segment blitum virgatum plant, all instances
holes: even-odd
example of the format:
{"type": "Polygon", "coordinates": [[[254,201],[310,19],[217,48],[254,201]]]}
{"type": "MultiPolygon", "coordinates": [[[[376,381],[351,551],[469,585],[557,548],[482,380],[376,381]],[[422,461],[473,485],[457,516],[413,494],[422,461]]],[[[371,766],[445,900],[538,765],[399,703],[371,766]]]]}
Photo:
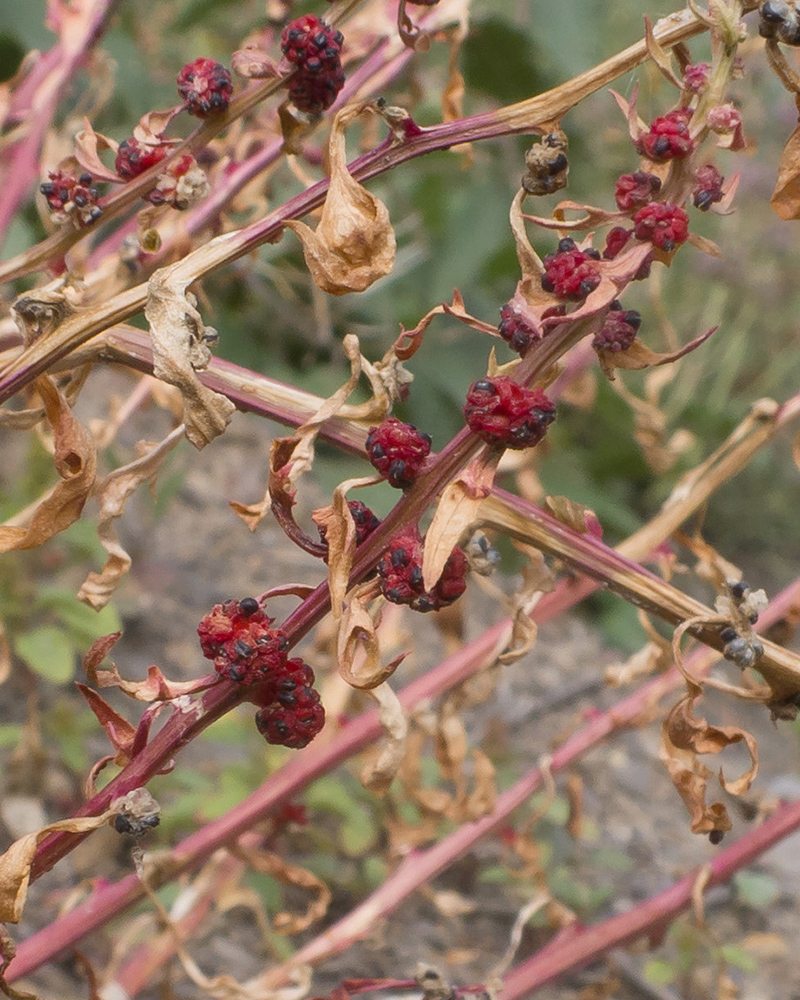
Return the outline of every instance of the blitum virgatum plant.
{"type": "MultiPolygon", "coordinates": [[[[795,717],[800,697],[800,659],[756,631],[788,614],[797,586],[770,601],[697,534],[680,536],[716,599],[707,607],[643,565],[797,414],[800,401],[762,402],[718,450],[681,480],[658,516],[614,550],[594,513],[562,496],[539,503],[498,487],[498,474],[532,466],[570,385],[596,360],[604,376],[668,365],[715,344],[712,329],[663,354],[649,346],[654,324],[624,302],[627,290],[684,253],[720,254],[694,227],[700,213],[731,213],[738,184],[735,155],[746,147],[746,125],[729,92],[744,70],[741,43],[759,33],[780,80],[797,95],[800,84],[781,47],[800,44],[800,22],[794,4],[709,0],[644,28],[642,41],[554,89],[506,107],[463,117],[458,52],[468,26],[468,0],[340,0],[294,18],[290,3],[269,4],[268,26],[254,30],[225,65],[196,52],[176,71],[178,104],[165,111],[152,110],[118,139],[98,133],[87,119],[64,158],[50,163],[43,140],[76,73],[98,43],[115,4],[95,0],[79,7],[54,6],[58,43],[4,85],[1,232],[34,196],[51,234],[0,265],[3,282],[26,278],[29,289],[12,299],[0,332],[0,421],[10,429],[45,429],[52,438],[56,485],[0,528],[3,553],[39,547],[75,522],[92,496],[107,563],[87,576],[77,597],[95,610],[105,607],[131,566],[114,527],[133,491],[155,479],[167,455],[186,438],[199,450],[225,432],[237,408],[276,420],[292,430],[271,442],[263,500],[231,506],[252,531],[271,512],[291,542],[320,560],[320,584],[308,588],[265,579],[263,593],[228,597],[198,612],[198,662],[207,657],[214,669],[192,681],[173,682],[156,667],[136,681],[107,660],[119,635],[106,636],[86,651],[79,689],[112,745],[87,775],[85,803],[72,815],[24,836],[0,856],[0,921],[19,922],[30,884],[104,824],[135,838],[131,875],[98,885],[83,902],[22,943],[3,932],[3,990],[147,895],[175,936],[180,933],[153,892],[179,875],[205,870],[212,894],[253,867],[315,893],[315,905],[284,929],[296,933],[323,919],[330,895],[320,881],[268,852],[256,827],[324,773],[368,746],[375,748],[360,779],[378,797],[419,763],[420,745],[408,721],[413,706],[530,653],[537,627],[601,584],[674,630],[671,644],[654,630],[631,678],[659,667],[665,672],[589,723],[554,753],[548,773],[538,765],[500,796],[488,755],[474,747],[474,790],[441,801],[453,832],[409,858],[361,906],[249,984],[207,978],[170,934],[143,945],[115,973],[117,984],[133,997],[168,955],[177,952],[188,975],[211,995],[270,996],[302,968],[358,941],[375,921],[498,827],[544,782],[669,692],[683,689],[663,714],[661,751],[666,770],[687,807],[691,830],[718,844],[733,825],[725,804],[712,798],[704,756],[742,742],[752,761],[744,775],[719,781],[733,797],[745,793],[757,775],[757,741],[741,727],[709,723],[696,711],[707,686],[762,705],[775,720],[795,717]],[[214,357],[217,332],[205,322],[198,294],[202,280],[269,242],[299,240],[311,282],[329,297],[362,293],[394,270],[397,244],[389,209],[367,186],[370,179],[432,152],[522,134],[535,136],[510,205],[510,230],[521,272],[514,292],[489,320],[474,317],[460,292],[387,341],[381,358],[367,358],[352,333],[341,341],[351,376],[326,400],[214,357]],[[181,762],[178,751],[242,701],[253,705],[255,727],[268,743],[298,752],[240,804],[173,847],[157,865],[141,847],[161,816],[147,781],[181,762]],[[506,533],[524,550],[531,566],[504,620],[405,687],[400,656],[383,651],[398,606],[409,616],[455,608],[471,581],[491,576],[498,556],[486,533],[506,533]],[[567,188],[570,164],[568,110],[645,62],[658,67],[674,96],[649,123],[637,111],[636,96],[614,95],[630,135],[629,169],[591,205],[562,199],[549,214],[535,210],[536,200],[567,188]],[[181,412],[171,433],[128,464],[103,472],[98,454],[114,436],[82,426],[73,412],[89,371],[112,361],[171,386],[181,412]],[[488,362],[465,392],[462,429],[447,443],[393,415],[394,406],[412,396],[415,355],[443,314],[488,339],[488,362]],[[226,209],[285,158],[298,162],[316,135],[324,136],[327,175],[237,230],[223,226],[226,209]],[[374,700],[377,707],[341,729],[328,717],[315,675],[297,647],[325,620],[333,623],[332,661],[346,683],[374,700]],[[407,65],[445,41],[452,49],[441,124],[424,127],[390,96],[407,65]],[[308,530],[295,517],[296,496],[313,469],[318,439],[364,460],[364,475],[339,484],[308,530]],[[360,498],[381,481],[396,489],[397,500],[383,520],[360,498]],[[113,686],[144,706],[138,721],[130,723],[99,692],[113,686]],[[738,684],[711,675],[718,654],[742,669],[738,684]],[[710,36],[710,61],[694,61],[687,42],[696,35],[710,36]],[[348,164],[345,137],[360,128],[366,151],[348,164]],[[296,610],[278,623],[270,602],[290,595],[296,610]],[[259,135],[245,151],[236,143],[241,127],[259,135]],[[357,386],[367,384],[367,402],[350,402],[357,386]],[[37,127],[22,127],[35,98],[37,127]],[[143,312],[149,333],[126,324],[143,312]],[[184,139],[176,125],[195,125],[184,139]]],[[[569,922],[548,897],[555,938],[549,947],[509,971],[513,950],[480,987],[449,987],[425,969],[413,981],[348,981],[338,995],[405,985],[441,997],[500,988],[511,998],[657,927],[690,905],[698,885],[689,879],[583,935],[554,930],[569,922]]],[[[789,805],[716,856],[709,880],[722,881],[800,824],[800,810],[789,805]]],[[[799,217],[797,132],[779,167],[773,206],[783,219],[799,217]]],[[[148,377],[129,400],[129,420],[151,389],[148,377]]],[[[464,776],[464,755],[447,762],[459,782],[464,776]]],[[[446,722],[467,735],[457,715],[446,722]]],[[[200,896],[188,911],[202,917],[200,896]]]]}

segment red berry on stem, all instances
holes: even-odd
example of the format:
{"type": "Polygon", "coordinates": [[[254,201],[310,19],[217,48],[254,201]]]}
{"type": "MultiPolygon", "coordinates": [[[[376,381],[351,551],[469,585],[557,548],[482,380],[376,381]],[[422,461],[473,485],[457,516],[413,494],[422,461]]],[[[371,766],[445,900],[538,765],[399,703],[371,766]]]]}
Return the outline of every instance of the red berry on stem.
{"type": "Polygon", "coordinates": [[[124,140],[119,145],[115,161],[115,169],[120,176],[127,180],[136,177],[164,158],[168,151],[167,145],[159,145],[155,146],[141,143],[136,138],[131,137],[124,140]]]}
{"type": "Polygon", "coordinates": [[[462,550],[456,546],[447,560],[441,576],[430,592],[424,589],[422,572],[423,544],[416,527],[408,527],[391,539],[388,549],[379,562],[377,569],[382,594],[392,603],[409,606],[416,611],[425,612],[436,610],[453,603],[467,589],[465,580],[468,570],[468,562],[462,550]]]}
{"type": "Polygon", "coordinates": [[[637,171],[634,173],[621,175],[615,183],[615,200],[620,211],[630,211],[648,203],[653,200],[660,190],[662,181],[656,175],[643,171],[637,171]]]}
{"type": "Polygon", "coordinates": [[[670,112],[666,115],[652,120],[649,131],[636,141],[635,146],[639,153],[654,161],[663,161],[686,158],[694,151],[695,143],[689,133],[689,123],[692,113],[688,108],[681,108],[670,112]]]}
{"type": "Polygon", "coordinates": [[[72,218],[81,226],[89,225],[101,216],[102,211],[97,203],[98,193],[97,188],[92,185],[92,176],[88,173],[81,174],[78,178],[62,171],[48,173],[49,180],[40,185],[40,192],[46,198],[52,221],[61,224],[72,218]]]}
{"type": "Polygon", "coordinates": [[[633,217],[635,235],[637,239],[650,242],[669,253],[687,240],[689,234],[687,214],[678,206],[670,203],[654,202],[640,209],[633,217]]]}
{"type": "Polygon", "coordinates": [[[593,339],[592,346],[595,350],[616,353],[626,350],[630,347],[635,339],[641,323],[641,315],[635,310],[624,311],[620,303],[615,300],[611,305],[603,326],[593,339]]]}
{"type": "Polygon", "coordinates": [[[366,449],[371,462],[380,474],[395,488],[406,489],[412,485],[431,449],[431,439],[429,435],[420,432],[413,425],[402,422],[396,418],[390,417],[378,426],[371,429],[366,440],[366,449]]]}
{"type": "Polygon", "coordinates": [[[713,164],[706,164],[697,170],[695,177],[695,187],[693,191],[693,205],[702,211],[707,211],[713,204],[722,200],[723,196],[722,185],[724,181],[724,177],[713,164]]]}
{"type": "Polygon", "coordinates": [[[527,354],[531,347],[543,339],[543,334],[531,326],[514,308],[510,302],[504,305],[501,310],[501,319],[498,329],[499,334],[509,345],[515,351],[523,357],[527,354]]]}
{"type": "Polygon", "coordinates": [[[271,745],[281,745],[294,749],[301,749],[309,744],[324,726],[325,714],[318,692],[314,688],[314,674],[312,669],[298,657],[286,661],[282,668],[275,672],[270,684],[264,689],[262,706],[255,715],[256,727],[271,745]]]}
{"type": "Polygon", "coordinates": [[[579,250],[572,239],[566,238],[559,242],[558,251],[544,258],[545,273],[541,279],[542,288],[546,291],[551,292],[560,298],[571,299],[583,299],[597,287],[601,279],[600,273],[593,262],[599,259],[600,255],[598,251],[592,249],[585,251],[579,250]]]}
{"type": "Polygon", "coordinates": [[[509,376],[498,376],[493,378],[486,377],[473,383],[468,392],[464,412],[468,427],[488,444],[519,450],[534,446],[543,438],[549,425],[555,418],[555,405],[540,388],[527,388],[515,382],[509,376]]]}
{"type": "Polygon", "coordinates": [[[240,601],[232,600],[216,605],[201,621],[197,629],[203,655],[214,662],[215,669],[221,676],[241,684],[250,685],[270,680],[274,674],[282,669],[287,660],[288,640],[282,630],[270,628],[273,621],[253,598],[245,598],[240,601]]]}
{"type": "Polygon", "coordinates": [[[606,243],[602,254],[605,259],[614,259],[622,250],[633,235],[633,230],[622,227],[614,227],[608,233],[606,239],[606,243]]]}
{"type": "Polygon", "coordinates": [[[297,68],[289,83],[289,97],[298,109],[310,113],[318,113],[332,106],[345,81],[340,57],[343,38],[341,32],[335,30],[313,15],[305,15],[291,22],[284,30],[281,37],[281,47],[285,58],[297,68]]]}
{"type": "Polygon", "coordinates": [[[178,92],[189,113],[200,118],[226,110],[229,104],[233,89],[231,74],[223,65],[209,58],[199,58],[183,67],[177,79],[178,92]]]}

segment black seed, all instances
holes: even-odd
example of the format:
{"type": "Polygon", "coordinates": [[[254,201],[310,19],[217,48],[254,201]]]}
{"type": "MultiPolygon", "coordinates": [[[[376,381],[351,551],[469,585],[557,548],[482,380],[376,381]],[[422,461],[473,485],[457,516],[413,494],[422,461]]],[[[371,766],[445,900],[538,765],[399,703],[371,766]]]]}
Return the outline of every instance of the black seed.
{"type": "Polygon", "coordinates": [[[160,822],[160,815],[154,815],[142,818],[141,825],[146,828],[154,828],[158,826],[160,822]]]}
{"type": "Polygon", "coordinates": [[[725,643],[729,643],[734,639],[738,638],[738,634],[733,627],[729,626],[721,630],[720,635],[720,639],[725,643]]]}
{"type": "Polygon", "coordinates": [[[541,285],[543,289],[548,292],[553,292],[555,287],[553,283],[546,274],[541,277],[541,285]]]}
{"type": "Polygon", "coordinates": [[[261,608],[258,602],[255,598],[249,597],[245,597],[239,603],[239,608],[241,613],[247,617],[249,617],[256,613],[261,608]]]}
{"type": "Polygon", "coordinates": [[[622,318],[623,322],[637,330],[641,327],[641,314],[635,310],[630,310],[623,313],[622,318]]]}
{"type": "Polygon", "coordinates": [[[92,182],[92,175],[88,173],[82,173],[79,178],[79,183],[84,186],[89,186],[92,182]]]}
{"type": "Polygon", "coordinates": [[[60,188],[58,193],[60,198],[63,203],[69,200],[69,190],[64,187],[60,188]]]}
{"type": "Polygon", "coordinates": [[[714,830],[710,831],[709,836],[709,840],[711,844],[715,846],[721,843],[724,836],[724,832],[720,830],[714,830]]]}
{"type": "Polygon", "coordinates": [[[597,282],[588,280],[585,280],[580,283],[579,288],[580,293],[584,296],[589,295],[597,286],[597,282]]]}
{"type": "Polygon", "coordinates": [[[773,23],[778,23],[784,20],[788,15],[788,9],[786,3],[776,2],[769,1],[760,8],[760,15],[763,20],[773,23]]]}
{"type": "Polygon", "coordinates": [[[386,591],[385,595],[389,601],[396,603],[400,603],[402,600],[402,593],[399,589],[395,588],[391,588],[386,591]]]}
{"type": "Polygon", "coordinates": [[[431,436],[427,433],[420,433],[420,437],[423,442],[429,446],[432,444],[432,440],[431,436]]]}
{"type": "Polygon", "coordinates": [[[40,191],[44,196],[48,197],[52,195],[56,192],[57,187],[55,183],[51,182],[47,182],[40,185],[40,191]]]}
{"type": "Polygon", "coordinates": [[[80,208],[85,207],[88,203],[87,196],[79,192],[74,195],[74,202],[76,206],[80,208]]]}
{"type": "Polygon", "coordinates": [[[657,156],[663,156],[670,151],[670,139],[666,136],[659,136],[653,144],[652,151],[657,156]]]}
{"type": "Polygon", "coordinates": [[[675,241],[669,238],[662,241],[662,249],[666,252],[671,252],[675,247],[675,241]]]}
{"type": "Polygon", "coordinates": [[[367,447],[373,460],[379,460],[385,457],[385,450],[379,443],[371,444],[368,442],[367,447]]]}
{"type": "Polygon", "coordinates": [[[397,548],[392,551],[391,556],[391,563],[393,567],[401,567],[407,565],[408,561],[408,552],[403,548],[397,548]]]}
{"type": "Polygon", "coordinates": [[[707,190],[702,190],[695,193],[693,200],[695,207],[702,211],[707,211],[714,202],[714,196],[715,192],[707,190]]]}
{"type": "Polygon", "coordinates": [[[568,165],[568,158],[561,152],[548,166],[548,172],[551,176],[559,173],[566,169],[568,165]]]}
{"type": "Polygon", "coordinates": [[[416,564],[411,570],[409,577],[410,584],[415,588],[423,584],[423,577],[422,568],[416,564]]]}
{"type": "Polygon", "coordinates": [[[731,585],[729,589],[731,594],[735,599],[740,600],[744,597],[745,593],[750,589],[748,584],[743,580],[739,580],[739,581],[731,585]]]}
{"type": "Polygon", "coordinates": [[[237,654],[242,657],[250,656],[253,652],[253,648],[247,643],[242,640],[237,640],[234,644],[234,649],[237,654]]]}
{"type": "Polygon", "coordinates": [[[487,392],[495,395],[496,390],[492,381],[488,379],[480,379],[473,384],[473,391],[482,392],[487,392]]]}
{"type": "Polygon", "coordinates": [[[593,248],[589,248],[584,251],[585,255],[591,259],[597,260],[601,260],[601,255],[598,249],[593,248]]]}
{"type": "Polygon", "coordinates": [[[244,679],[246,672],[242,665],[238,664],[233,664],[228,671],[228,676],[231,681],[239,682],[244,679]]]}
{"type": "Polygon", "coordinates": [[[571,237],[561,238],[558,244],[558,252],[561,253],[570,252],[576,249],[575,241],[571,237]]]}
{"type": "Polygon", "coordinates": [[[390,483],[404,485],[410,481],[407,476],[406,463],[404,459],[394,459],[391,463],[387,472],[387,478],[390,483]]]}
{"type": "Polygon", "coordinates": [[[296,694],[292,691],[285,691],[278,694],[278,701],[285,707],[295,707],[297,703],[296,694]]]}
{"type": "Polygon", "coordinates": [[[127,834],[132,833],[134,828],[129,817],[119,812],[114,818],[114,829],[121,834],[127,834]]]}

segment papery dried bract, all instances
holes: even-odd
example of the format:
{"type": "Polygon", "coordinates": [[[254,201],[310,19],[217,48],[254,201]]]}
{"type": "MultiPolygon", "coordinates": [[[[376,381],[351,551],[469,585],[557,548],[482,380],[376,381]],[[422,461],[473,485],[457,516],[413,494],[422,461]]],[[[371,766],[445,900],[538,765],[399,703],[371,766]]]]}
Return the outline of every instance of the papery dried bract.
{"type": "Polygon", "coordinates": [[[240,845],[235,845],[232,850],[235,856],[243,860],[254,869],[286,885],[292,886],[312,894],[312,898],[303,914],[293,914],[284,911],[276,914],[274,918],[275,931],[283,935],[298,934],[320,920],[326,915],[332,897],[329,888],[311,872],[297,865],[293,865],[274,853],[240,845]]]}
{"type": "Polygon", "coordinates": [[[179,441],[183,433],[182,426],[140,458],[112,472],[99,483],[95,492],[100,509],[97,530],[98,537],[109,556],[100,574],[92,571],[83,583],[77,597],[98,611],[107,604],[117,586],[130,568],[131,558],[120,543],[113,523],[124,511],[128,498],[142,482],[152,482],[168,453],[179,441]]]}
{"type": "Polygon", "coordinates": [[[286,226],[294,231],[302,243],[306,263],[316,284],[325,291],[335,295],[363,291],[379,278],[389,273],[394,265],[396,242],[386,206],[354,179],[346,166],[345,128],[367,109],[367,104],[342,109],[335,117],[329,141],[329,155],[331,172],[329,188],[316,231],[297,220],[286,220],[286,226]]]}
{"type": "Polygon", "coordinates": [[[31,514],[27,511],[20,522],[19,516],[0,526],[0,552],[29,549],[39,546],[74,523],[80,516],[96,476],[96,455],[94,445],[89,434],[75,418],[65,398],[48,376],[41,376],[35,383],[43,402],[47,419],[54,436],[54,463],[61,480],[34,508],[31,514]]]}
{"type": "Polygon", "coordinates": [[[81,168],[91,173],[95,181],[104,181],[112,183],[120,183],[120,177],[116,171],[106,166],[100,158],[100,152],[108,150],[116,155],[119,145],[116,141],[95,131],[88,119],[84,119],[84,128],[75,136],[75,159],[81,168]]]}
{"type": "Polygon", "coordinates": [[[781,156],[775,188],[770,203],[776,214],[783,220],[792,220],[800,218],[800,125],[792,133],[785,146],[781,156]]]}
{"type": "Polygon", "coordinates": [[[360,779],[364,786],[378,796],[385,795],[392,783],[404,759],[408,732],[408,724],[398,697],[387,682],[369,690],[369,694],[378,704],[380,723],[384,734],[378,744],[377,755],[361,770],[360,779]]]}
{"type": "Polygon", "coordinates": [[[179,388],[184,401],[184,420],[187,437],[196,448],[202,448],[225,430],[235,409],[234,404],[224,396],[205,387],[198,378],[195,370],[205,368],[211,356],[207,341],[216,333],[204,324],[193,297],[186,290],[193,277],[185,274],[183,262],[156,271],[149,281],[145,315],[150,325],[155,377],[179,388]]]}

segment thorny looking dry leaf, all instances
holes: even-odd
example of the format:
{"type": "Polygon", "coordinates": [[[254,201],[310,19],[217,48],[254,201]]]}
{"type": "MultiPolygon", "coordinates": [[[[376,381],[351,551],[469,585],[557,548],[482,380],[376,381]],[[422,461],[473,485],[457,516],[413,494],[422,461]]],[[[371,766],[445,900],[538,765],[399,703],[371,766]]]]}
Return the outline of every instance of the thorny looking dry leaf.
{"type": "Polygon", "coordinates": [[[357,337],[349,333],[343,340],[343,350],[350,363],[351,372],[347,381],[330,397],[319,406],[316,412],[289,437],[273,439],[270,449],[269,476],[267,493],[262,501],[252,506],[231,502],[232,509],[254,531],[265,514],[271,509],[284,531],[302,547],[307,548],[307,539],[294,521],[291,511],[295,501],[296,485],[302,475],[311,470],[314,458],[316,438],[324,422],[339,413],[357,385],[362,368],[362,358],[357,337]]]}
{"type": "MultiPolygon", "coordinates": [[[[141,681],[128,681],[122,678],[113,662],[107,669],[98,668],[122,633],[113,633],[95,641],[83,660],[82,665],[90,682],[98,688],[119,687],[123,692],[136,700],[149,703],[155,701],[170,701],[184,695],[197,692],[207,687],[209,682],[201,678],[193,681],[183,682],[170,682],[155,665],[148,666],[148,679],[141,681]]],[[[196,710],[201,709],[198,703],[196,710]]]]}
{"type": "Polygon", "coordinates": [[[347,492],[354,487],[374,484],[374,476],[343,481],[335,488],[331,505],[313,512],[312,516],[315,523],[326,530],[325,538],[328,545],[328,582],[331,599],[331,611],[335,620],[341,616],[356,547],[356,527],[348,505],[347,492]]]}
{"type": "Polygon", "coordinates": [[[177,387],[183,395],[186,436],[195,447],[202,448],[225,430],[235,409],[234,404],[224,396],[201,385],[195,370],[205,368],[211,355],[208,343],[216,339],[216,331],[204,325],[193,296],[186,290],[193,277],[187,275],[183,261],[156,271],[148,283],[148,298],[144,311],[150,326],[155,377],[177,387]]]}
{"type": "Polygon", "coordinates": [[[302,242],[306,263],[316,284],[325,291],[335,295],[363,291],[379,278],[389,273],[393,267],[396,247],[395,237],[385,205],[356,181],[349,172],[346,162],[345,130],[358,116],[373,110],[369,104],[346,107],[337,113],[332,126],[329,143],[329,155],[331,174],[328,192],[316,231],[297,220],[287,220],[286,224],[302,242]]]}
{"type": "Polygon", "coordinates": [[[45,409],[46,418],[54,437],[54,465],[62,480],[31,508],[19,514],[0,527],[0,552],[33,548],[42,544],[74,523],[80,516],[96,476],[96,455],[94,445],[89,434],[75,418],[65,398],[48,376],[41,376],[35,383],[45,409]]]}
{"type": "Polygon", "coordinates": [[[426,590],[431,591],[440,578],[454,547],[476,522],[481,504],[491,491],[500,454],[484,451],[475,458],[459,476],[445,487],[439,500],[433,520],[425,536],[423,555],[423,584],[426,590]]]}
{"type": "Polygon", "coordinates": [[[378,796],[385,795],[392,783],[405,757],[408,732],[408,723],[397,696],[388,683],[382,683],[376,687],[369,689],[368,693],[378,704],[380,722],[383,734],[377,745],[376,751],[362,770],[359,777],[364,786],[378,796]]]}
{"type": "Polygon", "coordinates": [[[413,329],[407,331],[401,326],[401,332],[393,346],[393,350],[397,358],[403,361],[410,359],[420,347],[426,330],[433,318],[437,315],[446,314],[458,319],[467,325],[493,336],[499,336],[496,327],[475,318],[466,312],[463,297],[456,288],[453,294],[453,301],[451,305],[442,304],[431,309],[419,322],[413,329]]]}
{"type": "Polygon", "coordinates": [[[375,624],[365,604],[376,592],[371,581],[353,590],[344,609],[337,635],[337,657],[339,673],[348,684],[360,690],[370,690],[384,683],[394,672],[407,654],[401,654],[385,665],[381,666],[381,652],[375,624]]]}
{"type": "Polygon", "coordinates": [[[718,327],[713,327],[675,351],[663,353],[655,352],[648,348],[637,339],[624,351],[615,352],[602,350],[597,351],[601,368],[610,380],[614,380],[614,372],[617,367],[628,370],[640,370],[650,367],[671,364],[698,348],[715,333],[718,327]]]}
{"type": "Polygon", "coordinates": [[[116,518],[120,517],[130,496],[141,483],[147,481],[152,483],[169,451],[176,446],[185,432],[182,424],[160,443],[136,460],[112,472],[99,483],[95,490],[100,509],[97,530],[98,537],[109,556],[100,573],[91,572],[82,585],[77,598],[98,611],[107,604],[116,588],[130,567],[131,559],[120,543],[113,523],[116,518]]]}
{"type": "Polygon", "coordinates": [[[235,845],[230,848],[232,854],[244,861],[257,871],[267,875],[286,885],[290,885],[311,893],[313,897],[302,915],[293,915],[287,912],[279,912],[274,919],[275,930],[281,935],[292,935],[302,932],[325,917],[331,900],[331,892],[325,884],[309,871],[285,861],[274,853],[240,845],[235,845]]]}
{"type": "Polygon", "coordinates": [[[30,877],[30,871],[39,842],[50,834],[62,832],[71,833],[88,833],[101,827],[114,817],[130,809],[131,797],[135,792],[144,792],[149,795],[144,789],[136,789],[126,795],[112,802],[108,809],[98,816],[75,817],[52,823],[15,841],[0,858],[0,923],[16,923],[20,920],[26,901],[30,877]]]}

